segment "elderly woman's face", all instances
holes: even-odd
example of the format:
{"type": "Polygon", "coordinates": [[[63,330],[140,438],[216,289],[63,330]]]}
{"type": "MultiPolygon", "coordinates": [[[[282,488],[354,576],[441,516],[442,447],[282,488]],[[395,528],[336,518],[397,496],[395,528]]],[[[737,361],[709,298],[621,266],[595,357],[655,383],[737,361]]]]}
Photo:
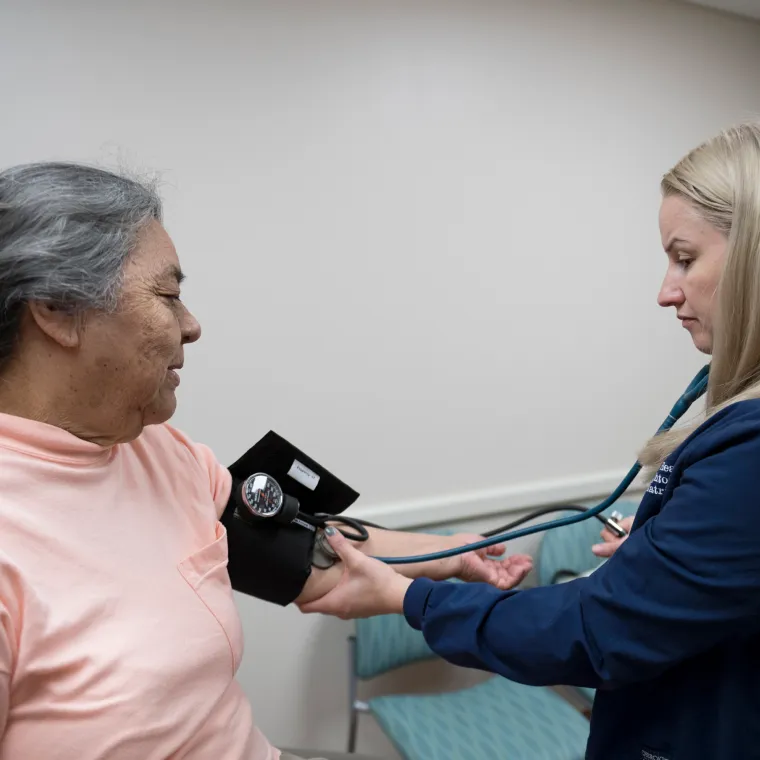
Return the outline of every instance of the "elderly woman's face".
{"type": "Polygon", "coordinates": [[[184,363],[183,344],[196,341],[200,336],[200,325],[180,300],[180,285],[182,276],[176,251],[169,236],[160,224],[154,222],[143,230],[136,248],[125,266],[121,306],[115,314],[100,315],[85,326],[83,343],[92,371],[93,386],[87,389],[95,404],[110,407],[114,416],[113,426],[123,427],[118,438],[130,438],[139,433],[144,425],[160,423],[170,419],[176,408],[175,390],[179,382],[178,371],[184,363]]]}

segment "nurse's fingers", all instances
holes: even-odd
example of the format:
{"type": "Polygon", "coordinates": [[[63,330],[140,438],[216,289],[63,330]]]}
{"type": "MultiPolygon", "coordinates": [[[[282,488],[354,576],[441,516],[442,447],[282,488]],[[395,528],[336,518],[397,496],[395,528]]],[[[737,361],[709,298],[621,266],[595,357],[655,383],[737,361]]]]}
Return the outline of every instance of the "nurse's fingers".
{"type": "Polygon", "coordinates": [[[617,550],[625,539],[623,538],[599,544],[592,545],[592,551],[596,556],[605,558],[613,555],[617,550]]]}

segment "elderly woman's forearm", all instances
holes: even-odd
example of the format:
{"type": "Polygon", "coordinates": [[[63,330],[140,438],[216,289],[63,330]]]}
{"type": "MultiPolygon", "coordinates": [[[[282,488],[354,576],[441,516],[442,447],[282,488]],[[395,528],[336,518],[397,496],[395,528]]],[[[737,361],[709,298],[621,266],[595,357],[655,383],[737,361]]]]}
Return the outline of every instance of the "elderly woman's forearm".
{"type": "MultiPolygon", "coordinates": [[[[369,556],[404,556],[425,553],[446,548],[453,544],[451,537],[422,534],[373,528],[368,528],[369,537],[367,541],[355,543],[356,548],[369,556]]],[[[338,560],[333,566],[327,569],[312,568],[310,576],[294,604],[300,606],[315,601],[330,592],[339,582],[343,572],[342,564],[338,560]]],[[[395,571],[408,578],[426,577],[440,579],[453,577],[458,566],[456,557],[432,562],[392,566],[395,571]]]]}
{"type": "MultiPolygon", "coordinates": [[[[418,555],[453,547],[455,543],[451,536],[406,532],[372,528],[368,528],[369,539],[358,546],[364,553],[373,556],[393,557],[418,555]]],[[[460,564],[460,558],[454,557],[445,559],[411,564],[393,565],[394,570],[407,578],[427,577],[443,579],[454,576],[460,564]]]]}

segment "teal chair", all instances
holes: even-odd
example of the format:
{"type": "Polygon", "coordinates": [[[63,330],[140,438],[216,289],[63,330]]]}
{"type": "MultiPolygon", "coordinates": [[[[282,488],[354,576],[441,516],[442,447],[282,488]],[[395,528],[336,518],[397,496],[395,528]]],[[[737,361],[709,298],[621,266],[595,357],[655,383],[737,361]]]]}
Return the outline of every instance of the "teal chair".
{"type": "Polygon", "coordinates": [[[350,721],[348,753],[355,752],[359,715],[370,713],[404,760],[487,760],[583,760],[588,733],[588,722],[585,716],[551,689],[527,686],[496,676],[474,686],[451,692],[427,694],[388,694],[363,701],[357,698],[359,684],[413,663],[438,658],[425,643],[423,635],[409,626],[402,615],[384,615],[355,621],[355,635],[350,637],[350,721]]]}
{"type": "MultiPolygon", "coordinates": [[[[404,760],[469,760],[474,757],[504,760],[582,760],[588,734],[588,721],[582,712],[552,689],[526,686],[497,676],[475,686],[448,693],[413,695],[393,694],[376,697],[363,701],[357,698],[359,684],[413,663],[438,658],[427,645],[422,634],[412,629],[401,615],[385,615],[356,621],[354,636],[350,637],[350,723],[348,751],[354,753],[360,714],[371,714],[404,760]]],[[[536,557],[538,584],[548,585],[594,570],[604,561],[590,551],[591,544],[598,542],[602,524],[594,518],[544,533],[536,557]]],[[[594,694],[593,689],[574,689],[581,707],[590,707],[594,694]]],[[[624,516],[635,514],[638,503],[623,500],[613,507],[624,516]]],[[[578,513],[568,511],[559,516],[578,513]]]]}
{"type": "Polygon", "coordinates": [[[351,639],[351,721],[348,748],[350,753],[355,751],[358,720],[362,713],[370,713],[404,760],[487,760],[583,760],[588,733],[588,721],[577,709],[551,689],[527,686],[496,676],[474,686],[451,692],[431,694],[393,694],[374,697],[365,702],[357,699],[358,684],[411,663],[438,657],[426,646],[421,633],[411,628],[401,615],[385,615],[356,621],[355,635],[351,639]]]}
{"type": "MultiPolygon", "coordinates": [[[[594,544],[601,541],[600,535],[603,525],[599,520],[594,518],[546,532],[543,536],[536,555],[536,568],[539,585],[548,585],[569,580],[594,570],[600,566],[605,560],[594,555],[589,548],[594,544]]],[[[579,705],[586,713],[591,709],[596,690],[586,687],[570,687],[577,699],[579,705]]],[[[609,509],[604,512],[606,516],[617,510],[624,517],[635,515],[639,502],[627,500],[617,502],[609,509]]],[[[576,514],[577,512],[568,511],[552,516],[553,519],[576,514]]]]}
{"type": "MultiPolygon", "coordinates": [[[[582,760],[589,731],[587,717],[552,689],[526,686],[497,676],[475,686],[448,693],[414,695],[390,694],[363,701],[358,698],[359,684],[413,663],[438,658],[427,645],[421,633],[412,629],[401,615],[385,615],[355,621],[355,635],[350,637],[350,723],[348,752],[355,752],[358,723],[361,714],[371,714],[404,760],[469,760],[476,758],[506,760],[582,760]]],[[[594,518],[543,534],[536,559],[539,584],[551,584],[592,570],[604,562],[591,553],[590,546],[599,540],[600,522],[594,518]]],[[[625,517],[635,513],[638,504],[624,500],[613,507],[625,517]]],[[[590,689],[577,689],[577,695],[590,706],[594,692],[590,689]]]]}

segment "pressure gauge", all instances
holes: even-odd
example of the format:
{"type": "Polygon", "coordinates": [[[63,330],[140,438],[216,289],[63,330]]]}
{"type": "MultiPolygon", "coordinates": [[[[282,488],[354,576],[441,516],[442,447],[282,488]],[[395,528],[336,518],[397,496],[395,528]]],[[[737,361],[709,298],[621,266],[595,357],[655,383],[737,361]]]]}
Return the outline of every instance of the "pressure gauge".
{"type": "Polygon", "coordinates": [[[284,494],[278,482],[268,474],[262,473],[257,473],[247,478],[242,487],[241,493],[244,509],[243,519],[264,520],[273,520],[277,522],[291,522],[297,516],[300,504],[297,500],[284,494]]]}
{"type": "Polygon", "coordinates": [[[246,479],[243,488],[244,500],[249,509],[259,517],[268,518],[275,516],[282,509],[283,495],[281,487],[272,477],[260,473],[246,479]]]}

